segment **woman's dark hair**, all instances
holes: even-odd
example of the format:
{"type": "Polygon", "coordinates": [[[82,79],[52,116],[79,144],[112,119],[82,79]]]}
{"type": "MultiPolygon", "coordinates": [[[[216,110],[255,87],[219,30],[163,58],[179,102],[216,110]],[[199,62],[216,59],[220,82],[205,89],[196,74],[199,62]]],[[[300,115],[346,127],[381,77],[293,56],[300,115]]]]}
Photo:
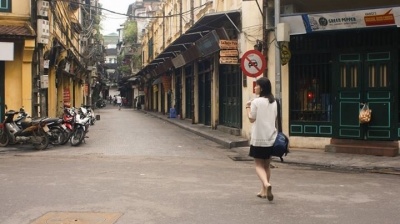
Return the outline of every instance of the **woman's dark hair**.
{"type": "Polygon", "coordinates": [[[260,97],[263,97],[268,98],[269,102],[272,103],[275,101],[274,95],[272,93],[272,88],[270,80],[266,77],[262,77],[256,80],[256,84],[260,86],[260,97]]]}

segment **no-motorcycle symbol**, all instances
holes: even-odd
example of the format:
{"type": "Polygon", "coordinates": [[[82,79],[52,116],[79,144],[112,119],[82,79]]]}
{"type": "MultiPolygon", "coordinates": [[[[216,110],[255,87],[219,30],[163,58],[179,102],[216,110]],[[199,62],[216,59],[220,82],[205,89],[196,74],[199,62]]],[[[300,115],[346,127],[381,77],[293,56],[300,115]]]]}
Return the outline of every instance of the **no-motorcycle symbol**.
{"type": "Polygon", "coordinates": [[[241,61],[241,68],[245,75],[251,77],[257,77],[263,73],[266,68],[266,61],[263,55],[259,51],[255,50],[249,50],[242,56],[241,61]]]}

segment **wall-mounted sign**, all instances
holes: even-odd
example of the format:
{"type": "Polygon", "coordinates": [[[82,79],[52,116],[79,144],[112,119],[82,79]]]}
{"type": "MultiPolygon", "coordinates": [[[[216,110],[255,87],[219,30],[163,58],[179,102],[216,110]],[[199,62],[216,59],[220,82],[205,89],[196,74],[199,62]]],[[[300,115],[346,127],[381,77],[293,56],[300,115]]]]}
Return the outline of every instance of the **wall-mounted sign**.
{"type": "Polygon", "coordinates": [[[49,82],[48,75],[41,75],[40,78],[40,88],[43,89],[47,89],[49,85],[49,82]]]}
{"type": "Polygon", "coordinates": [[[163,75],[162,74],[161,80],[162,78],[162,83],[165,91],[169,91],[171,88],[171,76],[163,75]]]}
{"type": "Polygon", "coordinates": [[[223,49],[238,49],[238,41],[236,40],[220,40],[219,43],[220,48],[223,49]]]}
{"type": "Polygon", "coordinates": [[[66,102],[70,102],[71,98],[70,94],[70,90],[67,86],[65,89],[64,87],[63,95],[63,99],[64,103],[66,102]]]}
{"type": "Polygon", "coordinates": [[[2,53],[0,55],[0,61],[13,61],[14,59],[14,43],[12,42],[0,42],[0,48],[2,53]]]}
{"type": "Polygon", "coordinates": [[[246,75],[250,77],[257,77],[263,73],[266,68],[266,61],[263,55],[259,51],[255,50],[249,50],[242,56],[241,61],[241,68],[242,70],[245,74],[246,75]]]}
{"type": "Polygon", "coordinates": [[[332,30],[350,29],[354,29],[376,27],[389,26],[400,27],[400,7],[392,7],[390,8],[370,9],[366,10],[348,11],[329,13],[296,15],[281,17],[281,22],[290,24],[290,34],[300,34],[332,30]]]}
{"type": "Polygon", "coordinates": [[[200,54],[200,56],[205,56],[210,55],[220,50],[220,47],[218,45],[219,37],[215,30],[213,30],[195,42],[195,45],[198,50],[198,51],[200,54]]]}
{"type": "Polygon", "coordinates": [[[221,64],[238,64],[238,58],[236,57],[220,57],[219,62],[221,64]]]}
{"type": "Polygon", "coordinates": [[[84,86],[84,96],[88,96],[89,94],[89,86],[90,85],[86,84],[84,86]]]}
{"type": "Polygon", "coordinates": [[[238,41],[236,40],[220,40],[219,43],[219,47],[221,48],[220,52],[220,56],[219,63],[222,64],[238,64],[238,59],[239,53],[237,49],[238,47],[238,41]]]}
{"type": "Polygon", "coordinates": [[[45,69],[48,69],[50,64],[50,60],[44,60],[44,64],[43,65],[45,69]]]}
{"type": "Polygon", "coordinates": [[[157,92],[158,90],[158,85],[153,85],[153,92],[157,92]]]}
{"type": "Polygon", "coordinates": [[[221,50],[220,52],[220,56],[223,57],[235,57],[239,56],[239,54],[238,50],[221,50]]]}
{"type": "Polygon", "coordinates": [[[291,53],[289,47],[289,43],[287,42],[282,42],[280,43],[279,43],[281,51],[280,50],[281,60],[281,65],[285,65],[290,61],[291,57],[291,53]]]}

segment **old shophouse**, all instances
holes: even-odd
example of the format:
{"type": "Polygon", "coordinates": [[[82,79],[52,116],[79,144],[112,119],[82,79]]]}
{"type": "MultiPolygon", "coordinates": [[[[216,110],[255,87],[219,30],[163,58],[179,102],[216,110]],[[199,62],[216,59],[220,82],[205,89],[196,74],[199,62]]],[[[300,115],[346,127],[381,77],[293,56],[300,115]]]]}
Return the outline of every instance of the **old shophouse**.
{"type": "Polygon", "coordinates": [[[66,1],[24,0],[5,0],[0,2],[0,27],[2,50],[2,57],[0,63],[0,79],[1,89],[0,96],[1,114],[4,110],[3,106],[7,103],[8,109],[17,109],[23,106],[27,112],[33,116],[57,116],[60,112],[60,108],[65,103],[77,106],[90,101],[90,88],[93,81],[92,75],[96,76],[96,60],[103,58],[102,49],[98,41],[92,41],[98,38],[99,29],[98,25],[100,21],[99,12],[96,1],[80,1],[76,0],[66,1]]]}
{"type": "Polygon", "coordinates": [[[31,13],[30,0],[23,0],[15,1],[8,0],[0,2],[0,47],[1,51],[0,58],[0,118],[4,118],[5,104],[10,108],[18,109],[22,106],[25,106],[26,111],[30,113],[34,110],[31,103],[33,90],[32,79],[32,61],[36,40],[36,33],[31,21],[31,13]]]}
{"type": "Polygon", "coordinates": [[[206,125],[213,129],[221,129],[249,138],[251,125],[246,118],[244,104],[253,97],[253,85],[255,78],[244,75],[243,55],[250,50],[259,50],[267,60],[264,73],[274,84],[276,94],[282,101],[283,131],[290,136],[291,147],[319,148],[331,151],[393,156],[398,154],[400,131],[399,115],[400,111],[399,98],[400,10],[399,2],[393,0],[371,1],[313,1],[309,0],[255,1],[222,0],[218,1],[190,1],[166,0],[157,16],[146,28],[142,43],[142,55],[143,67],[137,75],[140,79],[146,96],[146,110],[168,113],[170,108],[175,108],[181,119],[189,119],[194,124],[206,125]],[[372,111],[371,122],[360,124],[359,111],[366,104],[372,111]]]}

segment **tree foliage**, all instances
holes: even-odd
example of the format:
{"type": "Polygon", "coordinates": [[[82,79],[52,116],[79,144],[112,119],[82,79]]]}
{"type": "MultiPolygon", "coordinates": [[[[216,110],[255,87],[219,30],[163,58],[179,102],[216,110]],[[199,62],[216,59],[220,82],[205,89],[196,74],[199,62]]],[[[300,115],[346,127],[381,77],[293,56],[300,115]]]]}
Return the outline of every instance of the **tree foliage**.
{"type": "Polygon", "coordinates": [[[130,66],[128,65],[122,65],[117,68],[119,69],[121,73],[126,74],[130,74],[131,70],[130,66]]]}
{"type": "Polygon", "coordinates": [[[137,41],[138,30],[137,29],[137,22],[133,20],[131,21],[127,21],[124,26],[124,40],[127,42],[132,43],[136,43],[137,41]]]}

